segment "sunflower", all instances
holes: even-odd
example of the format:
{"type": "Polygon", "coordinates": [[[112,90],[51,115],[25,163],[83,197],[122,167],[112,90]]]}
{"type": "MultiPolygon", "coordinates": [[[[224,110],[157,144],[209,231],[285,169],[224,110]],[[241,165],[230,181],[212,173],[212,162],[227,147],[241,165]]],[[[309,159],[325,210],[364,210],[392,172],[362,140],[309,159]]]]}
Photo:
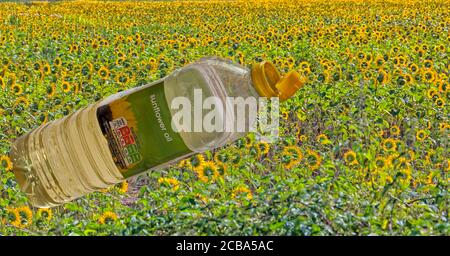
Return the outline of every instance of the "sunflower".
{"type": "Polygon", "coordinates": [[[365,60],[365,54],[362,52],[358,52],[356,56],[357,56],[358,59],[362,61],[363,60],[365,60]]]}
{"type": "Polygon", "coordinates": [[[202,182],[207,183],[214,182],[220,175],[217,166],[214,162],[210,161],[205,161],[197,170],[198,177],[202,182]]]}
{"type": "Polygon", "coordinates": [[[412,175],[411,168],[407,167],[407,168],[400,169],[400,173],[403,175],[400,178],[400,182],[403,184],[408,185],[410,184],[412,179],[412,175]]]}
{"type": "Polygon", "coordinates": [[[409,161],[411,161],[415,160],[415,154],[414,150],[411,149],[407,150],[404,154],[405,158],[409,161]]]}
{"type": "Polygon", "coordinates": [[[391,161],[391,165],[397,169],[398,170],[403,171],[410,170],[411,165],[407,158],[406,158],[402,156],[396,155],[395,157],[394,155],[391,161]]]}
{"type": "Polygon", "coordinates": [[[108,78],[110,74],[110,72],[106,67],[102,67],[98,70],[98,74],[100,78],[104,79],[104,80],[108,78]]]}
{"type": "Polygon", "coordinates": [[[406,82],[406,84],[410,85],[411,84],[414,82],[414,78],[409,74],[406,74],[405,73],[404,78],[406,82]]]}
{"type": "Polygon", "coordinates": [[[441,122],[439,125],[439,130],[442,132],[446,130],[449,126],[450,125],[445,122],[441,122]]]}
{"type": "Polygon", "coordinates": [[[94,49],[98,49],[100,45],[99,44],[95,39],[91,44],[91,47],[94,49]]]}
{"type": "Polygon", "coordinates": [[[129,184],[127,181],[124,181],[120,183],[119,189],[118,189],[121,194],[124,194],[128,192],[129,184]]]}
{"type": "Polygon", "coordinates": [[[44,112],[46,113],[41,113],[43,114],[39,115],[38,120],[42,123],[40,124],[44,124],[47,123],[48,119],[48,112],[44,112]]]}
{"type": "Polygon", "coordinates": [[[423,77],[424,81],[431,83],[435,80],[435,74],[434,72],[430,70],[425,70],[427,71],[423,72],[423,77]]]}
{"type": "Polygon", "coordinates": [[[439,85],[438,89],[439,87],[439,91],[443,93],[449,91],[450,89],[449,83],[445,82],[443,82],[439,85]]]}
{"type": "Polygon", "coordinates": [[[250,136],[246,136],[244,139],[244,144],[246,148],[251,148],[253,145],[254,141],[253,137],[250,136]]]}
{"type": "Polygon", "coordinates": [[[388,73],[381,69],[379,70],[378,71],[378,72],[376,76],[376,81],[381,84],[386,84],[389,79],[389,77],[388,73]]]}
{"type": "Polygon", "coordinates": [[[82,75],[87,77],[90,78],[91,73],[94,68],[93,64],[91,62],[87,62],[82,66],[80,71],[82,75]]]}
{"type": "Polygon", "coordinates": [[[400,156],[399,153],[395,152],[392,152],[387,156],[386,161],[388,167],[392,167],[396,166],[397,162],[397,160],[399,157],[400,156]]]}
{"type": "Polygon", "coordinates": [[[113,212],[109,211],[106,211],[100,216],[98,220],[100,224],[105,225],[105,224],[109,224],[115,222],[118,218],[117,214],[113,212]]]}
{"type": "Polygon", "coordinates": [[[235,149],[231,152],[230,153],[230,161],[233,167],[234,166],[238,166],[243,158],[243,154],[242,150],[235,149]]]}
{"type": "Polygon", "coordinates": [[[202,166],[205,162],[204,156],[201,154],[197,154],[189,159],[186,163],[186,164],[190,169],[195,171],[202,166]]]}
{"type": "Polygon", "coordinates": [[[23,89],[21,85],[14,83],[11,87],[11,89],[14,95],[21,95],[23,93],[23,89]]]}
{"type": "Polygon", "coordinates": [[[16,209],[18,208],[7,208],[7,214],[8,218],[7,221],[13,226],[17,228],[21,228],[22,226],[22,220],[18,210],[16,209]]]}
{"type": "Polygon", "coordinates": [[[423,66],[427,69],[428,69],[432,68],[433,64],[433,61],[431,60],[425,60],[423,64],[423,66]]]}
{"type": "Polygon", "coordinates": [[[305,154],[306,165],[313,171],[319,169],[322,160],[320,154],[317,152],[310,149],[308,149],[306,155],[305,154]]]}
{"type": "Polygon", "coordinates": [[[307,140],[307,136],[303,134],[304,135],[301,135],[297,138],[299,138],[299,141],[304,142],[307,140]]]}
{"type": "Polygon", "coordinates": [[[213,157],[214,161],[218,164],[222,164],[226,163],[229,159],[229,155],[225,152],[221,152],[217,151],[218,152],[215,152],[213,157]]]}
{"type": "Polygon", "coordinates": [[[408,66],[410,72],[414,74],[419,70],[418,66],[416,64],[412,63],[408,66]]]}
{"type": "Polygon", "coordinates": [[[178,168],[182,168],[189,167],[189,161],[188,159],[184,159],[180,161],[179,162],[177,165],[178,168]]]}
{"type": "Polygon", "coordinates": [[[47,95],[50,99],[51,98],[55,95],[56,89],[56,85],[57,84],[53,83],[51,85],[47,87],[47,95]]]}
{"type": "Polygon", "coordinates": [[[31,210],[28,206],[21,206],[23,207],[16,208],[21,218],[21,227],[26,227],[32,224],[33,218],[33,214],[31,210]]]}
{"type": "Polygon", "coordinates": [[[53,61],[54,66],[59,68],[60,66],[61,68],[62,62],[61,58],[57,57],[56,59],[55,57],[54,63],[53,61]]]}
{"type": "Polygon", "coordinates": [[[270,147],[268,143],[263,141],[264,142],[258,142],[256,145],[257,150],[258,154],[258,156],[264,156],[268,154],[270,147]]]}
{"type": "Polygon", "coordinates": [[[36,71],[40,71],[42,67],[41,63],[39,62],[35,62],[33,65],[33,69],[36,71]]]}
{"type": "Polygon", "coordinates": [[[436,89],[432,88],[427,91],[427,96],[430,100],[431,99],[436,95],[438,94],[438,91],[436,89]]]}
{"type": "Polygon", "coordinates": [[[322,144],[328,144],[329,142],[328,136],[325,134],[319,134],[317,137],[317,142],[321,143],[322,144]]]}
{"type": "Polygon", "coordinates": [[[443,108],[445,105],[445,100],[444,102],[443,98],[438,97],[435,101],[436,106],[439,108],[443,108]]]}
{"type": "Polygon", "coordinates": [[[9,171],[13,169],[13,165],[11,160],[10,159],[7,155],[2,155],[0,158],[0,166],[2,166],[7,171],[9,171]]]}
{"type": "Polygon", "coordinates": [[[171,187],[173,191],[177,191],[178,190],[180,185],[178,180],[174,178],[165,178],[161,177],[158,179],[158,183],[165,186],[171,187]]]}
{"type": "Polygon", "coordinates": [[[116,82],[122,84],[126,84],[129,80],[129,76],[128,78],[127,74],[123,73],[120,73],[120,74],[116,76],[116,82]]]}
{"type": "Polygon", "coordinates": [[[51,68],[49,64],[47,63],[46,63],[42,66],[41,71],[43,74],[48,75],[51,73],[51,68]]]}
{"type": "Polygon", "coordinates": [[[435,173],[431,172],[427,175],[426,182],[426,184],[431,186],[435,186],[435,183],[434,178],[436,177],[435,173]]]}
{"type": "Polygon", "coordinates": [[[396,125],[392,126],[390,129],[390,133],[395,136],[401,135],[400,134],[400,128],[396,125]]]}
{"type": "Polygon", "coordinates": [[[154,58],[150,58],[148,61],[149,65],[150,65],[152,70],[156,69],[157,67],[157,60],[154,58]]]}
{"type": "Polygon", "coordinates": [[[244,186],[239,186],[233,190],[231,195],[233,199],[244,198],[251,200],[253,197],[252,191],[246,187],[244,186]]]}
{"type": "Polygon", "coordinates": [[[375,159],[375,165],[377,169],[382,170],[386,168],[389,164],[388,165],[388,161],[385,157],[381,156],[377,156],[375,159]]]}
{"type": "Polygon", "coordinates": [[[282,160],[284,168],[289,169],[293,168],[294,167],[300,163],[303,157],[303,155],[299,147],[295,146],[287,146],[283,149],[282,154],[282,160]]]}
{"type": "Polygon", "coordinates": [[[289,117],[289,112],[286,110],[282,110],[281,113],[282,118],[285,120],[287,120],[289,117]]]}
{"type": "Polygon", "coordinates": [[[72,87],[70,83],[66,81],[65,80],[62,84],[62,88],[63,92],[67,93],[71,91],[72,87]]]}
{"type": "Polygon", "coordinates": [[[310,69],[310,64],[308,62],[304,61],[302,61],[299,65],[301,70],[310,69]]]}
{"type": "Polygon", "coordinates": [[[53,215],[52,214],[52,210],[49,208],[39,208],[37,214],[38,217],[41,218],[45,219],[45,220],[49,221],[51,220],[53,215]]]}
{"type": "Polygon", "coordinates": [[[30,103],[28,99],[26,97],[20,96],[22,97],[19,97],[15,100],[14,105],[14,107],[21,105],[25,105],[23,106],[28,107],[30,103]]]}
{"type": "Polygon", "coordinates": [[[346,163],[346,164],[351,166],[353,165],[357,165],[358,163],[356,156],[356,153],[352,150],[350,150],[346,152],[343,157],[344,157],[344,159],[346,163]]]}
{"type": "Polygon", "coordinates": [[[441,52],[445,52],[446,48],[443,44],[440,44],[435,46],[435,51],[441,52]]]}
{"type": "Polygon", "coordinates": [[[427,135],[425,131],[423,130],[418,130],[416,133],[416,138],[418,141],[422,141],[426,139],[427,137],[427,135]]]}
{"type": "Polygon", "coordinates": [[[72,52],[76,52],[80,49],[79,48],[77,44],[73,44],[69,46],[69,51],[72,52]]]}
{"type": "Polygon", "coordinates": [[[384,56],[379,56],[381,55],[377,56],[374,62],[377,67],[379,68],[383,66],[385,62],[384,58],[382,57],[384,56]]]}
{"type": "Polygon", "coordinates": [[[382,143],[382,148],[386,151],[395,151],[397,148],[397,144],[395,139],[391,138],[389,138],[385,139],[382,143]]]}
{"type": "Polygon", "coordinates": [[[120,66],[124,64],[126,60],[125,58],[117,58],[115,62],[116,65],[120,66]]]}

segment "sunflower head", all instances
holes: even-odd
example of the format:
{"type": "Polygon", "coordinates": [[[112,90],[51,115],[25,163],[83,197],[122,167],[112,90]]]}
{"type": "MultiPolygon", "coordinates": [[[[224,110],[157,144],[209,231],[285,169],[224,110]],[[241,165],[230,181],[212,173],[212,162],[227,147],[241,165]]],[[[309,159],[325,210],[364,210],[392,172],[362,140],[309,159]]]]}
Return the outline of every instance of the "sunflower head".
{"type": "Polygon", "coordinates": [[[205,183],[210,183],[215,181],[220,175],[217,165],[214,162],[210,161],[205,161],[197,170],[197,172],[199,180],[205,183]]]}
{"type": "Polygon", "coordinates": [[[426,134],[425,130],[418,130],[416,133],[416,139],[419,141],[424,141],[427,137],[427,132],[426,134]]]}
{"type": "Polygon", "coordinates": [[[350,165],[354,165],[358,164],[356,153],[352,150],[347,151],[344,155],[344,159],[346,163],[346,164],[350,165]]]}
{"type": "Polygon", "coordinates": [[[306,154],[305,156],[306,164],[310,170],[314,171],[318,169],[320,169],[319,168],[321,164],[321,157],[319,153],[313,150],[309,149],[308,149],[306,154]]]}
{"type": "Polygon", "coordinates": [[[268,143],[266,142],[258,142],[256,145],[258,155],[261,156],[267,155],[269,151],[270,147],[268,143]]]}
{"type": "Polygon", "coordinates": [[[303,155],[299,147],[294,145],[290,145],[292,146],[287,146],[283,149],[281,159],[283,165],[285,169],[290,169],[296,166],[300,163],[303,158],[303,155]]]}
{"type": "Polygon", "coordinates": [[[102,67],[98,70],[98,74],[100,78],[105,80],[106,79],[109,77],[110,73],[111,72],[107,69],[109,68],[103,67],[102,67]]]}
{"type": "Polygon", "coordinates": [[[384,150],[389,152],[390,151],[395,151],[397,148],[397,141],[395,139],[391,138],[389,138],[385,139],[382,143],[382,146],[384,150]]]}
{"type": "Polygon", "coordinates": [[[445,106],[445,102],[443,98],[439,97],[435,100],[436,107],[437,106],[439,108],[443,108],[445,106]]]}
{"type": "Polygon", "coordinates": [[[43,219],[47,221],[49,221],[51,220],[53,215],[52,214],[52,210],[49,208],[39,208],[37,214],[37,215],[39,219],[43,219]]]}
{"type": "Polygon", "coordinates": [[[229,159],[229,154],[226,153],[228,152],[222,151],[223,152],[217,151],[219,152],[215,152],[213,157],[216,163],[222,164],[226,163],[229,159]]]}
{"type": "Polygon", "coordinates": [[[401,135],[400,134],[400,128],[396,125],[392,126],[390,129],[390,133],[395,136],[401,135]]]}
{"type": "Polygon", "coordinates": [[[188,161],[187,164],[189,167],[191,169],[195,171],[196,170],[202,166],[205,162],[204,156],[201,154],[197,154],[189,159],[189,163],[188,161]]]}
{"type": "Polygon", "coordinates": [[[28,206],[23,206],[15,209],[17,210],[17,211],[20,216],[21,222],[21,227],[26,227],[31,225],[33,221],[33,214],[31,210],[28,206]]]}
{"type": "Polygon", "coordinates": [[[117,214],[113,212],[109,211],[106,211],[100,216],[98,220],[100,224],[104,225],[109,224],[111,224],[115,222],[118,218],[117,214]]]}
{"type": "Polygon", "coordinates": [[[178,190],[180,185],[178,180],[174,178],[164,178],[162,177],[158,179],[158,183],[162,185],[170,188],[174,191],[176,191],[178,190]]]}
{"type": "Polygon", "coordinates": [[[0,167],[2,167],[7,171],[11,171],[13,168],[13,164],[9,156],[5,155],[1,155],[3,156],[0,156],[0,167]]]}
{"type": "Polygon", "coordinates": [[[247,200],[251,200],[253,197],[253,195],[250,189],[249,189],[245,186],[239,186],[233,190],[232,193],[232,197],[233,199],[246,198],[247,200]]]}
{"type": "Polygon", "coordinates": [[[121,182],[118,188],[119,193],[124,194],[128,192],[129,184],[127,181],[122,181],[124,182],[121,182]]]}
{"type": "Polygon", "coordinates": [[[7,208],[7,219],[6,219],[9,224],[17,228],[21,228],[22,226],[22,221],[21,217],[17,208],[7,208]]]}

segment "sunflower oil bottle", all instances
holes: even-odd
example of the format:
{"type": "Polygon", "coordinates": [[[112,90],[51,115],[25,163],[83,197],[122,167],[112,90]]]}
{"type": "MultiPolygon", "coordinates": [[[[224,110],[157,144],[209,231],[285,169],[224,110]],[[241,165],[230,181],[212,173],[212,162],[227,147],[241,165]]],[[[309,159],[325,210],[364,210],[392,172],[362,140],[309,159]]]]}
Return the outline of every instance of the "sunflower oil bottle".
{"type": "MultiPolygon", "coordinates": [[[[112,95],[60,119],[45,124],[18,138],[13,145],[11,155],[14,165],[13,171],[22,191],[26,193],[31,203],[38,207],[51,207],[73,200],[91,192],[107,188],[128,178],[150,170],[157,170],[192,154],[219,147],[238,139],[246,133],[224,130],[210,131],[181,129],[175,130],[171,120],[177,113],[173,106],[173,100],[178,99],[193,100],[200,91],[203,99],[212,96],[228,105],[229,97],[279,97],[280,101],[290,98],[302,85],[297,72],[291,72],[282,78],[270,62],[255,63],[250,69],[218,57],[208,57],[186,66],[155,82],[112,95]]],[[[206,114],[202,109],[198,115],[192,108],[192,120],[182,120],[194,126],[206,114]]],[[[223,123],[233,121],[237,118],[237,111],[231,114],[229,111],[219,116],[223,123]]],[[[252,125],[249,120],[245,122],[246,127],[252,125]]]]}

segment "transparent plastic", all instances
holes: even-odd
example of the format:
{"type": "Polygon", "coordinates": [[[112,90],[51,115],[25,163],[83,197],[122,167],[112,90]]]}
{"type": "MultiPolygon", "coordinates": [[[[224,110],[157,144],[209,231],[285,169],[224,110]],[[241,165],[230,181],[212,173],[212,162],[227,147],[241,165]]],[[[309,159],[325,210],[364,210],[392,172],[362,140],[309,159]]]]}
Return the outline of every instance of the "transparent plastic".
{"type": "MultiPolygon", "coordinates": [[[[213,96],[220,100],[217,104],[223,104],[225,110],[222,116],[223,124],[222,132],[188,132],[179,132],[187,146],[194,152],[202,152],[206,150],[222,146],[235,140],[244,135],[245,133],[236,132],[236,129],[226,129],[227,123],[234,123],[237,118],[238,111],[247,111],[240,109],[235,109],[236,106],[231,101],[230,97],[243,97],[241,98],[253,97],[258,98],[259,96],[252,85],[251,73],[250,69],[234,63],[225,59],[214,57],[208,57],[174,72],[165,81],[165,90],[167,102],[171,102],[175,97],[187,97],[191,102],[195,102],[194,95],[194,89],[201,89],[203,99],[213,96]]],[[[194,119],[194,108],[192,108],[191,116],[194,122],[201,122],[201,120],[194,119]]],[[[252,124],[246,119],[245,130],[248,130],[252,124]]],[[[205,109],[202,115],[196,117],[203,118],[209,110],[205,109]]],[[[171,109],[173,115],[176,110],[171,109]]]]}
{"type": "MultiPolygon", "coordinates": [[[[141,90],[156,83],[150,84],[118,93],[58,120],[51,122],[39,127],[17,139],[13,145],[11,155],[14,165],[13,170],[20,187],[27,195],[31,204],[38,207],[49,207],[59,205],[80,197],[88,193],[109,187],[124,180],[112,157],[107,141],[103,135],[97,118],[96,111],[99,107],[128,94],[137,93],[141,90]]],[[[251,70],[226,60],[214,57],[209,57],[175,71],[163,79],[166,99],[169,106],[174,98],[182,96],[193,100],[194,94],[194,89],[201,89],[203,98],[214,96],[221,100],[229,108],[233,107],[227,97],[259,97],[252,85],[251,70]]],[[[242,133],[225,130],[221,132],[181,132],[180,135],[188,148],[194,152],[200,152],[222,146],[239,138],[246,132],[242,133]]],[[[225,111],[222,117],[225,123],[235,120],[238,109],[234,111],[225,111]]],[[[177,158],[159,165],[155,169],[161,168],[181,158],[177,158]]],[[[249,127],[251,123],[245,123],[249,127]]],[[[156,120],[147,120],[151,122],[156,120]]]]}

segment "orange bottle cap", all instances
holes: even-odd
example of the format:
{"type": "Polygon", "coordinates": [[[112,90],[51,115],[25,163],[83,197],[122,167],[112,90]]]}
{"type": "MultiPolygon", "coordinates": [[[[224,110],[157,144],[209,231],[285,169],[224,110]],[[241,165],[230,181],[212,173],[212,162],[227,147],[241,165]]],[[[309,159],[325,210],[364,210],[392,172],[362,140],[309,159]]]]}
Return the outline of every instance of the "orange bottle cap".
{"type": "Polygon", "coordinates": [[[259,95],[263,97],[279,97],[280,101],[284,101],[292,97],[304,84],[300,76],[296,71],[292,71],[283,77],[282,78],[275,66],[272,63],[265,61],[253,65],[252,70],[252,80],[255,88],[259,95]]]}

